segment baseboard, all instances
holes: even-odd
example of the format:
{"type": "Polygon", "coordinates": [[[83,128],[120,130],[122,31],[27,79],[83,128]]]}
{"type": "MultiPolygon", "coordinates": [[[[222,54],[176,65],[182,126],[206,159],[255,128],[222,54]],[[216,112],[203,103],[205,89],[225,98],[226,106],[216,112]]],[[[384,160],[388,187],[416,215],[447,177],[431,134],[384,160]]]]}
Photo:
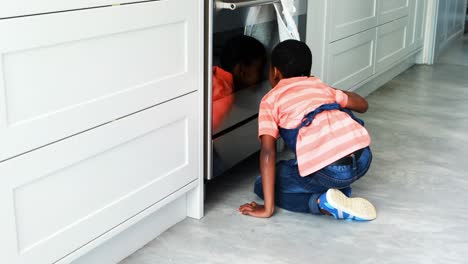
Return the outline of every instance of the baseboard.
{"type": "Polygon", "coordinates": [[[421,49],[417,50],[418,51],[412,53],[408,56],[396,64],[392,66],[388,69],[380,73],[375,75],[354,87],[350,90],[357,92],[362,96],[366,97],[373,92],[409,68],[416,63],[421,52],[421,49]]]}
{"type": "Polygon", "coordinates": [[[186,195],[183,195],[142,220],[119,234],[75,261],[71,264],[116,264],[135,252],[154,239],[172,226],[186,218],[187,214],[187,204],[186,195]]]}

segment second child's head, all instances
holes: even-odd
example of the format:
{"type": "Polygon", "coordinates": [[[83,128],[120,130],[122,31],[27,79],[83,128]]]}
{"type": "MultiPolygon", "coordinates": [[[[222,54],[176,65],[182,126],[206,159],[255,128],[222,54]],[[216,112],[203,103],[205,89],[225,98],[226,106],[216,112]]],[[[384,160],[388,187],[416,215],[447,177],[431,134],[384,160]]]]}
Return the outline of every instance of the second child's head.
{"type": "Polygon", "coordinates": [[[295,40],[287,40],[280,43],[273,49],[271,57],[270,73],[269,78],[270,82],[273,87],[277,85],[282,79],[289,78],[306,76],[306,77],[310,76],[312,65],[312,53],[308,46],[303,42],[295,40]]]}
{"type": "Polygon", "coordinates": [[[266,62],[266,50],[262,43],[252,37],[242,35],[233,38],[227,41],[222,51],[220,59],[220,67],[226,71],[230,72],[233,76],[236,88],[252,87],[262,81],[264,67],[266,62]]]}

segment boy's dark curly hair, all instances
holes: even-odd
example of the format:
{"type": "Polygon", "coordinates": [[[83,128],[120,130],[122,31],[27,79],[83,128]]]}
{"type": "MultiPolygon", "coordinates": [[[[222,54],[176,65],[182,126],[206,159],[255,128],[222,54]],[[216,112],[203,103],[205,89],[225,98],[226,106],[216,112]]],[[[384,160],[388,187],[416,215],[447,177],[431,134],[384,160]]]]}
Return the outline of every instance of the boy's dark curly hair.
{"type": "Polygon", "coordinates": [[[311,51],[307,45],[303,42],[295,40],[287,40],[280,43],[273,49],[271,57],[271,62],[272,66],[277,68],[282,74],[284,78],[288,78],[306,76],[310,76],[311,69],[312,65],[312,55],[311,51]]]}

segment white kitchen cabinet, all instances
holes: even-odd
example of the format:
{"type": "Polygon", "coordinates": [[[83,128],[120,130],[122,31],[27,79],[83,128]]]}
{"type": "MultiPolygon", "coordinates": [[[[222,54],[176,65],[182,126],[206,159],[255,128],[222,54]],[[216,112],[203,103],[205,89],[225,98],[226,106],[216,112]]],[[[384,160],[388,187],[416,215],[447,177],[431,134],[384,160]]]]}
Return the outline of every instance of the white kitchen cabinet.
{"type": "Polygon", "coordinates": [[[328,52],[328,82],[334,87],[341,89],[348,89],[373,75],[374,71],[374,51],[376,39],[376,28],[369,30],[333,43],[329,45],[328,52]]]}
{"type": "Polygon", "coordinates": [[[2,210],[0,219],[1,245],[7,254],[8,263],[51,263],[56,261],[129,219],[190,183],[198,180],[201,161],[199,150],[201,143],[198,91],[183,97],[116,121],[71,138],[0,164],[0,173],[2,177],[0,206],[2,210]]]}
{"type": "Polygon", "coordinates": [[[407,47],[406,39],[408,34],[408,19],[409,18],[405,17],[400,19],[378,27],[377,30],[376,53],[375,60],[376,58],[376,72],[381,72],[386,69],[393,64],[399,61],[405,55],[407,51],[406,47],[407,47]]]}
{"type": "MultiPolygon", "coordinates": [[[[162,217],[155,212],[162,208],[165,214],[174,213],[167,219],[180,219],[180,212],[186,210],[186,216],[201,218],[203,213],[203,74],[203,0],[171,0],[148,2],[13,18],[0,20],[0,36],[13,36],[0,40],[0,187],[0,259],[7,264],[30,264],[69,263],[110,241],[122,232],[135,226],[147,216],[162,217]]],[[[134,234],[128,246],[134,249],[143,246],[141,234],[134,234]]],[[[166,227],[177,222],[159,221],[166,227]]]]}
{"type": "Polygon", "coordinates": [[[330,0],[328,9],[329,37],[330,42],[332,42],[355,34],[377,26],[377,0],[356,0],[352,1],[348,0],[330,0]]]}
{"type": "Polygon", "coordinates": [[[312,74],[321,78],[326,82],[338,88],[350,90],[362,90],[362,94],[368,94],[400,73],[416,62],[424,42],[424,32],[427,0],[330,0],[326,1],[318,0],[309,0],[308,5],[308,14],[306,43],[311,47],[314,58],[312,74]]]}
{"type": "Polygon", "coordinates": [[[201,42],[196,40],[200,38],[201,30],[197,15],[200,1],[170,0],[84,10],[12,19],[0,20],[0,35],[5,36],[0,43],[0,101],[0,161],[49,144],[154,105],[188,93],[198,88],[192,84],[202,79],[199,75],[201,42]]]}
{"type": "Polygon", "coordinates": [[[379,11],[378,24],[381,25],[402,17],[407,16],[408,16],[409,12],[409,1],[411,0],[380,0],[379,5],[379,11]]]}

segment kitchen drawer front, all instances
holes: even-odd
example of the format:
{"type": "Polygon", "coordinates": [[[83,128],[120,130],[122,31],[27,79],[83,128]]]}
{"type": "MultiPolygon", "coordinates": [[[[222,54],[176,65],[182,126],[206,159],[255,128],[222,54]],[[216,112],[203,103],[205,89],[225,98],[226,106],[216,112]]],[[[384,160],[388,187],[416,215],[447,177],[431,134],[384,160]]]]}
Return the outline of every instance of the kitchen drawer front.
{"type": "Polygon", "coordinates": [[[129,3],[142,2],[135,0],[124,0],[120,1],[112,0],[69,0],[65,1],[61,0],[49,0],[45,1],[25,0],[2,0],[0,3],[0,18],[7,18],[32,15],[71,10],[90,8],[97,7],[105,7],[109,6],[122,4],[129,3]]]}
{"type": "Polygon", "coordinates": [[[202,84],[202,0],[170,0],[52,14],[12,19],[0,20],[0,36],[14,36],[14,38],[3,38],[0,45],[0,103],[0,161],[59,140],[151,106],[200,89],[202,84]]]}
{"type": "Polygon", "coordinates": [[[407,43],[406,39],[408,35],[407,28],[408,30],[408,21],[407,17],[405,17],[382,26],[378,27],[377,31],[376,60],[376,72],[380,72],[384,70],[402,58],[405,54],[407,50],[407,43]]]}
{"type": "Polygon", "coordinates": [[[377,0],[329,0],[328,14],[330,29],[329,42],[332,42],[377,26],[377,0]]]}
{"type": "Polygon", "coordinates": [[[201,98],[197,91],[193,93],[113,122],[13,159],[0,163],[0,173],[2,181],[0,188],[0,234],[1,258],[10,264],[25,263],[52,263],[72,252],[190,183],[200,179],[201,149],[201,98]]]}
{"type": "Polygon", "coordinates": [[[374,53],[376,37],[376,28],[372,29],[330,44],[328,50],[328,82],[334,87],[341,89],[348,89],[370,77],[374,72],[374,53]]]}
{"type": "Polygon", "coordinates": [[[411,0],[380,0],[379,5],[379,22],[378,20],[379,25],[381,25],[397,19],[406,16],[408,16],[409,12],[409,1],[411,0]]]}
{"type": "Polygon", "coordinates": [[[231,168],[240,162],[256,152],[260,149],[260,142],[258,138],[258,119],[256,118],[232,131],[213,140],[213,176],[217,176],[223,172],[231,168]]]}

